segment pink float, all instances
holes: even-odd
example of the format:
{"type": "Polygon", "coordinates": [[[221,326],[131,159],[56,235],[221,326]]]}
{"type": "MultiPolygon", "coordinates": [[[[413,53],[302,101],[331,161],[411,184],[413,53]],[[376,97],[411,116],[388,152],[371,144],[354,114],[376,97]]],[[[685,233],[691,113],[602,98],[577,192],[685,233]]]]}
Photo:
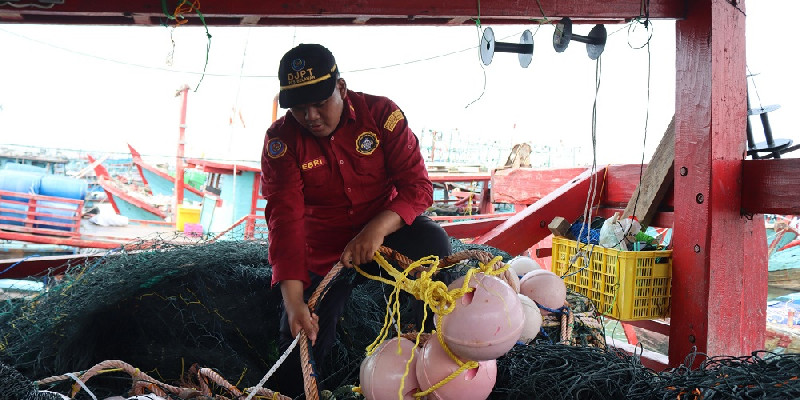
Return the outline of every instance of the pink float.
{"type": "MultiPolygon", "coordinates": [[[[368,400],[398,400],[398,393],[407,363],[414,349],[414,342],[401,337],[397,337],[383,342],[374,353],[363,360],[360,367],[360,384],[363,395],[368,400]],[[398,355],[398,339],[400,343],[401,353],[398,355]]],[[[411,364],[403,386],[403,400],[415,400],[413,394],[419,391],[419,386],[416,375],[416,366],[417,360],[415,356],[411,364]]]]}
{"type": "MultiPolygon", "coordinates": [[[[478,362],[478,367],[463,371],[453,379],[428,395],[428,399],[443,400],[484,400],[489,396],[495,384],[497,371],[496,362],[493,358],[492,360],[478,362]]],[[[436,336],[431,336],[419,351],[419,359],[416,364],[416,374],[422,392],[434,386],[459,368],[458,364],[447,355],[436,336]]]]}
{"type": "Polygon", "coordinates": [[[520,278],[520,282],[524,281],[522,280],[530,279],[530,277],[544,273],[546,273],[550,272],[550,271],[542,269],[537,269],[535,270],[529,271],[529,272],[525,274],[520,278]]]}
{"type": "Polygon", "coordinates": [[[531,258],[526,256],[517,256],[509,262],[510,266],[519,276],[523,276],[527,273],[531,271],[537,270],[541,270],[541,266],[537,262],[531,258]]]}
{"type": "MultiPolygon", "coordinates": [[[[495,277],[477,273],[471,279],[468,286],[475,289],[457,300],[453,311],[441,318],[439,328],[449,349],[462,359],[479,361],[495,359],[503,355],[514,346],[520,335],[524,324],[522,306],[516,292],[506,283],[495,277]]],[[[464,276],[449,284],[450,290],[463,286],[464,276]]]]}
{"type": "MultiPolygon", "coordinates": [[[[566,288],[562,279],[555,274],[549,271],[541,270],[543,272],[533,271],[525,275],[520,282],[520,293],[530,298],[539,305],[552,309],[557,309],[563,306],[566,300],[566,288]]],[[[550,314],[550,312],[540,308],[542,315],[550,314]]]]}
{"type": "Polygon", "coordinates": [[[520,336],[519,341],[525,344],[529,344],[533,341],[540,331],[541,326],[543,322],[543,318],[539,308],[538,307],[535,302],[528,297],[522,294],[518,294],[522,305],[525,318],[525,322],[524,327],[520,336]]]}

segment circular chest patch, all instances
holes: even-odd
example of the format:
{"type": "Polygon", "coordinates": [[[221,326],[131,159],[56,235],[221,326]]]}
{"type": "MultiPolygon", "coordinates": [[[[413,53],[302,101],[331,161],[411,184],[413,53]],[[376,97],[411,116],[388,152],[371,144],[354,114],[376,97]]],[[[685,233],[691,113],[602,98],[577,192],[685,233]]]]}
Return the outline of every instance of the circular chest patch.
{"type": "Polygon", "coordinates": [[[379,141],[375,133],[367,131],[360,134],[356,140],[356,148],[359,153],[364,155],[368,155],[372,154],[379,145],[379,141]]]}
{"type": "Polygon", "coordinates": [[[283,156],[285,153],[287,148],[285,143],[278,138],[273,138],[268,141],[267,146],[267,152],[268,156],[274,159],[283,156]]]}

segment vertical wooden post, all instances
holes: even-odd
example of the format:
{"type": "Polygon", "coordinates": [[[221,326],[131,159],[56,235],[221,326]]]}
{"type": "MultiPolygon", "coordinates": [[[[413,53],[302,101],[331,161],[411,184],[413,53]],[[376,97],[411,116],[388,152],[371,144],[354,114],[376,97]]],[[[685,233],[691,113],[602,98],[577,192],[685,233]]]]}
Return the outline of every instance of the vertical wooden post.
{"type": "Polygon", "coordinates": [[[763,214],[756,214],[744,221],[744,243],[743,250],[744,264],[743,268],[748,272],[742,276],[744,284],[742,297],[745,301],[742,310],[742,322],[744,327],[739,338],[742,346],[743,355],[748,354],[750,351],[764,349],[766,334],[766,318],[768,282],[768,258],[766,228],[763,214]]]}
{"type": "Polygon", "coordinates": [[[744,1],[733,3],[725,0],[696,0],[685,3],[687,19],[676,22],[676,73],[675,218],[669,363],[673,366],[681,363],[690,352],[697,351],[712,355],[742,355],[763,347],[764,320],[749,320],[758,317],[749,310],[766,306],[765,264],[755,265],[745,262],[746,252],[754,249],[747,242],[757,236],[756,221],[749,222],[741,215],[742,161],[745,148],[746,107],[745,28],[744,1]],[[761,285],[765,287],[750,290],[749,285],[761,285]]]}

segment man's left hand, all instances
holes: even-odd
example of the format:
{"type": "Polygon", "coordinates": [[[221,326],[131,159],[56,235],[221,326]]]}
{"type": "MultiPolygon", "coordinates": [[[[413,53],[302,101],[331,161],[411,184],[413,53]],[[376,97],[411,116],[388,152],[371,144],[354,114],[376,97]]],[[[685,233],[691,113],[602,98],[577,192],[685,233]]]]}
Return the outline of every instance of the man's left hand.
{"type": "Polygon", "coordinates": [[[355,237],[348,243],[343,252],[341,258],[341,262],[347,267],[351,268],[356,265],[360,265],[372,261],[375,253],[383,243],[384,236],[370,232],[365,228],[355,237]]]}
{"type": "Polygon", "coordinates": [[[340,260],[344,266],[351,268],[356,265],[360,265],[372,261],[375,253],[383,243],[384,238],[388,235],[396,231],[405,224],[398,214],[392,211],[385,210],[374,217],[362,230],[362,231],[351,240],[344,249],[340,260]]]}

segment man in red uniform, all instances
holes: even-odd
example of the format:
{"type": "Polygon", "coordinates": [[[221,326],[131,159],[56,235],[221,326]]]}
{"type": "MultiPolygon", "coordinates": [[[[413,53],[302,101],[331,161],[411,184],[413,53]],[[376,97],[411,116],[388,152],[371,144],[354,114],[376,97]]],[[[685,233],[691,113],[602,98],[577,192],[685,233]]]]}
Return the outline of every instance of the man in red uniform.
{"type": "MultiPolygon", "coordinates": [[[[319,44],[301,44],[283,55],[279,65],[280,106],[291,110],[268,129],[262,154],[263,190],[267,203],[265,212],[269,231],[269,260],[273,270],[272,285],[279,285],[283,299],[280,348],[285,350],[302,328],[314,345],[314,360],[322,361],[335,342],[336,325],[353,288],[349,282],[337,283],[326,293],[315,314],[308,309],[307,301],[319,282],[339,260],[348,267],[370,263],[379,246],[387,245],[414,260],[431,254],[444,257],[450,254],[449,236],[436,223],[420,214],[432,204],[432,189],[416,137],[410,129],[402,111],[389,99],[348,90],[330,51],[319,44]]],[[[295,349],[293,356],[279,370],[280,376],[272,385],[282,393],[292,396],[302,393],[303,385],[298,353],[295,349]]],[[[377,264],[367,264],[374,270],[377,264]]]]}

